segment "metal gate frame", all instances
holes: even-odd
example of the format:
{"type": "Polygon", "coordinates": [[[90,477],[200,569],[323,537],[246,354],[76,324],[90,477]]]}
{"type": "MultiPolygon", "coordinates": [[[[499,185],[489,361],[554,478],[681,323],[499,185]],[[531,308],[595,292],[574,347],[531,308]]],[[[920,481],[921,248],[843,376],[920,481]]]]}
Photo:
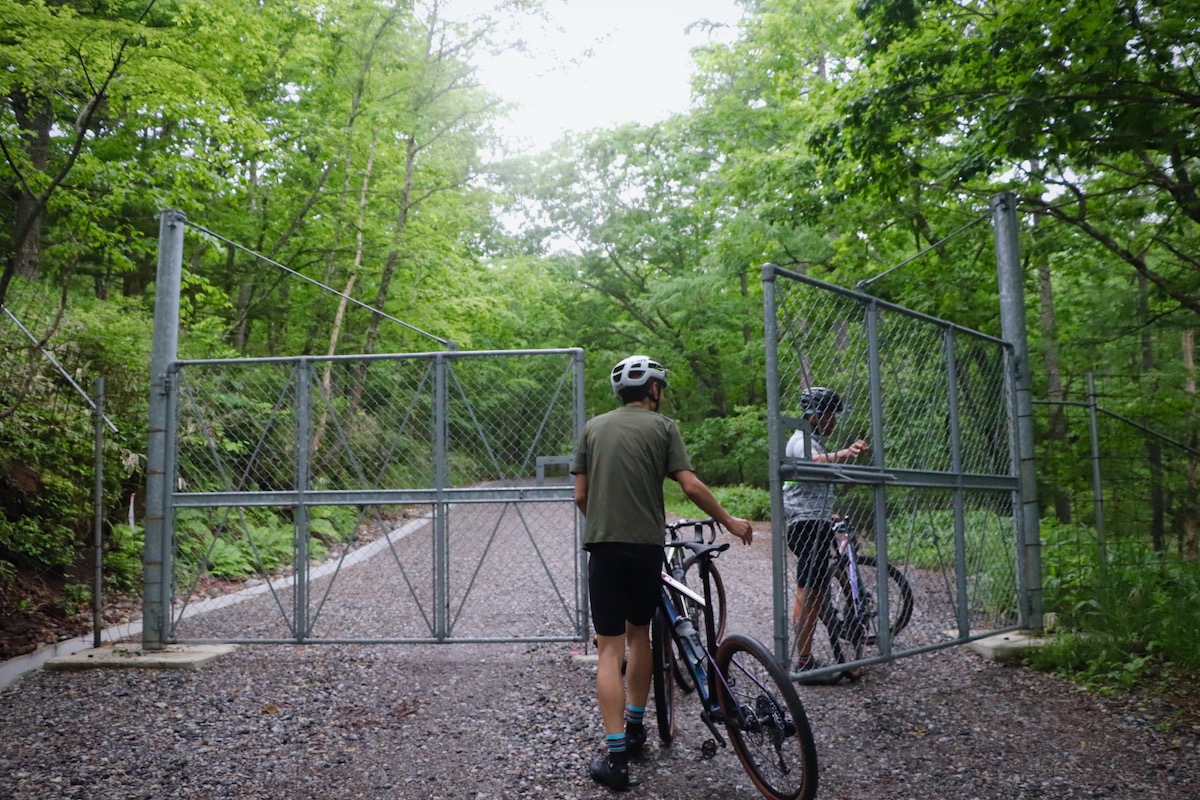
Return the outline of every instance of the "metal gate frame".
{"type": "MultiPolygon", "coordinates": [[[[810,480],[857,488],[871,496],[875,554],[879,562],[877,594],[880,618],[888,618],[887,566],[889,562],[889,493],[901,488],[939,493],[953,507],[953,580],[946,578],[954,617],[947,621],[944,639],[895,648],[887,625],[879,625],[878,651],[852,663],[860,666],[960,644],[1003,632],[1042,625],[1039,533],[1033,456],[1032,412],[1022,286],[1013,197],[1006,192],[992,201],[1004,339],[999,339],[880,300],[869,295],[828,284],[768,263],[762,267],[767,384],[769,472],[772,522],[774,648],[781,663],[790,664],[791,577],[782,496],[784,480],[810,480]],[[836,349],[828,340],[848,337],[852,325],[864,347],[854,353],[866,360],[866,380],[859,387],[869,398],[869,414],[862,421],[873,438],[871,465],[840,464],[835,467],[783,456],[785,445],[799,418],[797,390],[807,385],[828,385],[821,370],[809,375],[811,353],[788,353],[790,371],[799,365],[803,376],[781,376],[780,347],[802,348],[806,343],[836,349]],[[888,449],[888,430],[884,410],[887,388],[881,375],[881,320],[884,313],[920,327],[941,341],[939,357],[944,359],[944,385],[947,443],[939,464],[945,468],[927,469],[892,461],[888,449]],[[972,610],[967,548],[968,526],[965,512],[974,496],[1011,497],[1003,504],[1012,515],[1011,540],[1016,618],[981,630],[972,610]],[[1008,459],[1004,469],[972,469],[964,462],[955,345],[964,338],[984,349],[994,348],[993,356],[1003,361],[1002,385],[993,387],[1006,407],[1008,459]],[[811,337],[803,342],[781,340],[778,292],[780,282],[805,288],[826,298],[807,307],[817,317],[839,305],[858,321],[788,321],[811,337]],[[809,330],[824,323],[825,330],[809,330]],[[797,385],[783,386],[789,378],[797,385]]],[[[861,363],[839,368],[861,373],[861,363]]],[[[833,673],[841,668],[835,665],[812,674],[833,673]]]]}
{"type": "MultiPolygon", "coordinates": [[[[585,638],[588,622],[582,531],[569,480],[550,486],[544,481],[546,466],[561,467],[583,428],[584,355],[581,349],[461,352],[456,350],[396,355],[178,361],[176,357],[183,235],[187,221],[179,211],[161,213],[156,315],[151,370],[150,427],[147,460],[145,576],[143,648],[160,651],[170,643],[195,641],[278,642],[367,641],[373,642],[522,641],[579,641],[585,638]],[[311,510],[321,506],[428,505],[432,544],[432,600],[419,610],[429,627],[425,635],[385,635],[368,639],[313,637],[309,609],[315,619],[326,599],[309,597],[310,570],[311,510]],[[175,555],[176,514],[182,510],[225,510],[226,517],[243,518],[246,508],[289,509],[294,530],[291,575],[269,588],[287,631],[287,636],[194,638],[177,636],[177,625],[190,610],[178,600],[175,555]],[[523,508],[556,509],[562,523],[560,548],[570,528],[570,556],[561,555],[554,575],[542,564],[557,597],[551,599],[570,629],[548,635],[454,635],[456,616],[448,595],[452,519],[491,507],[514,510],[538,558],[545,561],[523,508]],[[318,367],[392,375],[406,364],[424,376],[407,399],[411,405],[424,404],[420,438],[430,449],[415,456],[428,484],[393,489],[378,485],[381,472],[358,469],[357,480],[312,481],[310,457],[312,422],[319,413],[318,367]],[[188,401],[201,417],[216,400],[199,389],[199,402],[186,394],[207,375],[227,370],[242,375],[269,375],[275,399],[262,395],[271,405],[254,450],[272,448],[269,433],[283,441],[264,460],[274,458],[281,480],[256,481],[257,475],[230,475],[225,467],[218,434],[203,429],[193,450],[212,452],[206,468],[181,474],[180,406],[188,401]],[[477,413],[456,371],[496,359],[520,359],[549,365],[551,394],[530,420],[513,467],[496,455],[502,443],[490,440],[486,415],[477,413]],[[454,407],[483,461],[494,467],[467,485],[451,485],[453,444],[449,420],[454,407]]],[[[497,534],[491,530],[478,561],[465,564],[463,603],[476,586],[484,559],[497,534]]],[[[351,551],[348,545],[340,560],[324,569],[331,587],[351,551]]],[[[512,398],[524,410],[529,398],[512,398]]],[[[346,454],[350,461],[362,460],[355,452],[346,454]]]]}

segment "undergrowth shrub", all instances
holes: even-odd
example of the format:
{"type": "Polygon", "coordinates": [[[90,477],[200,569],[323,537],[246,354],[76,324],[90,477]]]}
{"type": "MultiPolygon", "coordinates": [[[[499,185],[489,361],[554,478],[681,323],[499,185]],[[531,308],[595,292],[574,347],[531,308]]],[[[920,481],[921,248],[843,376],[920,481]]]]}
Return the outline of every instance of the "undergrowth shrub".
{"type": "Polygon", "coordinates": [[[1195,674],[1200,672],[1200,602],[1200,566],[1172,554],[1147,551],[1134,558],[1130,551],[1114,558],[1111,550],[1102,562],[1098,548],[1080,546],[1085,540],[1076,526],[1049,526],[1044,529],[1043,565],[1045,609],[1055,615],[1059,634],[1046,646],[1035,651],[1031,659],[1036,666],[1076,677],[1101,686],[1128,686],[1151,677],[1165,669],[1179,669],[1195,674]]]}

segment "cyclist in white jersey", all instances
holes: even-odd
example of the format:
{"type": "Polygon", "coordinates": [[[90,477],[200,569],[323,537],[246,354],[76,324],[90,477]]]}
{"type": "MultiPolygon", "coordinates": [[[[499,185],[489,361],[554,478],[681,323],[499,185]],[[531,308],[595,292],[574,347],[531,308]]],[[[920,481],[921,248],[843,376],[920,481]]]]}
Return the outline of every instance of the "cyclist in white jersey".
{"type": "MultiPolygon", "coordinates": [[[[797,557],[797,588],[793,613],[796,653],[795,672],[810,671],[821,666],[810,653],[819,611],[828,579],[829,554],[832,546],[833,486],[827,482],[805,480],[786,482],[783,491],[783,502],[787,523],[788,546],[797,557]]],[[[826,449],[826,441],[836,425],[836,415],[845,410],[845,405],[836,391],[823,387],[812,387],[802,392],[801,405],[811,430],[797,430],[791,437],[784,452],[787,457],[808,459],[816,463],[840,463],[852,460],[870,448],[865,440],[859,439],[844,448],[831,452],[826,449]]]]}

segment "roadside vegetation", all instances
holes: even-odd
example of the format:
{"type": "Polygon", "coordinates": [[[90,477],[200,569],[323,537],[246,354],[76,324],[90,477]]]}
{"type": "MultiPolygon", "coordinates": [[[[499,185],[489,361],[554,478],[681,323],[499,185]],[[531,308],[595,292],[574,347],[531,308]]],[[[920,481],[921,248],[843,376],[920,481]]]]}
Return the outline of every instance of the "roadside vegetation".
{"type": "MultiPolygon", "coordinates": [[[[0,77],[0,254],[0,645],[35,642],[84,623],[92,565],[93,423],[83,396],[105,379],[103,527],[106,592],[134,603],[139,587],[159,211],[173,207],[206,230],[187,239],[179,350],[186,359],[423,352],[453,341],[460,349],[585,348],[587,414],[612,407],[604,368],[632,351],[650,352],[672,368],[667,413],[678,419],[701,476],[736,515],[768,517],[761,267],[765,261],[844,287],[865,286],[877,298],[999,337],[993,233],[981,224],[996,193],[1013,192],[1020,209],[1034,392],[1039,399],[1037,440],[1047,609],[1056,614],[1059,643],[1040,652],[1037,664],[1110,689],[1196,675],[1200,553],[1196,477],[1200,425],[1194,338],[1200,318],[1200,216],[1194,179],[1200,159],[1200,24],[1188,3],[994,1],[975,7],[895,0],[748,0],[736,36],[696,51],[693,109],[660,122],[572,134],[536,156],[510,157],[492,133],[501,105],[472,78],[472,51],[525,46],[504,39],[504,14],[540,12],[540,0],[517,0],[473,19],[455,15],[452,3],[399,4],[377,0],[117,0],[110,2],[7,0],[0,77]],[[1128,424],[1161,432],[1154,442],[1127,428],[1100,433],[1104,454],[1093,462],[1086,425],[1071,414],[1094,394],[1128,424]],[[1104,468],[1106,510],[1147,509],[1149,514],[1101,528],[1089,489],[1095,462],[1104,468]]],[[[189,554],[187,569],[232,578],[282,559],[290,529],[287,519],[254,512],[264,550],[251,553],[236,539],[189,554]]],[[[337,547],[348,521],[322,517],[322,546],[337,547]]],[[[179,533],[211,527],[211,521],[184,515],[179,533]]]]}

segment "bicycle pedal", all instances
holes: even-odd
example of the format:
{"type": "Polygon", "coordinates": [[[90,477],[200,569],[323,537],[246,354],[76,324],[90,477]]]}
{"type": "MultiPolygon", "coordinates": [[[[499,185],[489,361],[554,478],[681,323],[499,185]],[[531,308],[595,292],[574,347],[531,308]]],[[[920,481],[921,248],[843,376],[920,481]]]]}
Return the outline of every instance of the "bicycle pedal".
{"type": "Polygon", "coordinates": [[[712,739],[708,739],[701,745],[701,755],[703,759],[708,760],[713,758],[716,756],[718,747],[716,741],[712,739]]]}

